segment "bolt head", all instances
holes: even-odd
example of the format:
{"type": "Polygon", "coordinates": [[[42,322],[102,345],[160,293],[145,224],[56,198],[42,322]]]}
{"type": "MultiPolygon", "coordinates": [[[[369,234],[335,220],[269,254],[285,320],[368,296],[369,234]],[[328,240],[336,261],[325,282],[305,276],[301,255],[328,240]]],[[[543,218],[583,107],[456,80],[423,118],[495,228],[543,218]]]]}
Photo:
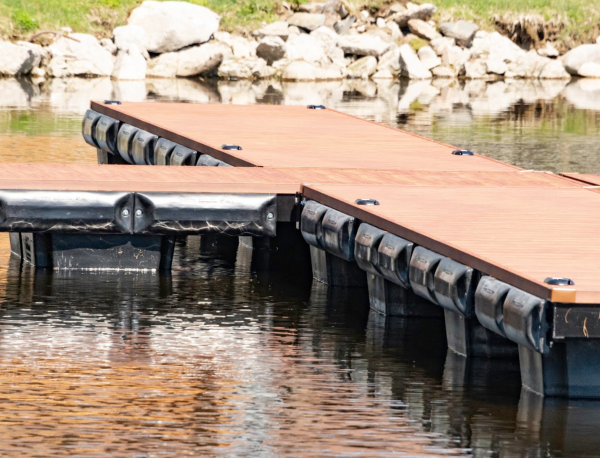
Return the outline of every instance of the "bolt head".
{"type": "Polygon", "coordinates": [[[274,218],[274,214],[272,212],[268,212],[270,213],[267,213],[267,219],[269,219],[270,220],[274,218]]]}
{"type": "Polygon", "coordinates": [[[127,217],[125,216],[129,216],[130,213],[128,209],[123,209],[122,212],[122,216],[127,217]]]}
{"type": "Polygon", "coordinates": [[[143,213],[141,209],[137,209],[135,213],[135,215],[139,217],[143,215],[143,213]]]}

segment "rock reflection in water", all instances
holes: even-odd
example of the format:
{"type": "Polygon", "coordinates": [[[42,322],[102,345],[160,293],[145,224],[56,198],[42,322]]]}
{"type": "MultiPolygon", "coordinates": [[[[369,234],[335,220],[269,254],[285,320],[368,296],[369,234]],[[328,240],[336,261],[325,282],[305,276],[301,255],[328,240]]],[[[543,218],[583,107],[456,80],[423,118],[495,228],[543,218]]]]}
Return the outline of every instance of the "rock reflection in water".
{"type": "Polygon", "coordinates": [[[445,80],[401,82],[395,81],[350,80],[320,83],[265,81],[230,81],[179,79],[149,79],[145,81],[113,81],[101,78],[93,79],[53,79],[38,85],[26,80],[0,79],[0,129],[11,136],[2,136],[0,147],[8,153],[0,155],[0,161],[46,161],[93,162],[94,156],[79,135],[81,116],[88,107],[90,99],[116,99],[130,101],[156,100],[200,103],[267,104],[321,104],[358,116],[417,133],[529,169],[569,172],[597,173],[600,156],[600,81],[582,79],[569,82],[554,80],[510,80],[494,82],[445,80]],[[18,147],[21,138],[23,148],[18,147]]]}
{"type": "Polygon", "coordinates": [[[297,282],[281,273],[256,272],[228,246],[221,249],[194,236],[178,243],[172,277],[150,273],[113,273],[31,270],[8,258],[8,240],[1,238],[0,281],[0,410],[0,449],[9,456],[100,456],[185,456],[391,456],[593,456],[597,449],[593,430],[600,425],[599,403],[540,399],[521,392],[517,361],[466,360],[446,350],[443,319],[386,318],[369,310],[365,291],[329,288],[317,283],[297,282]]]}

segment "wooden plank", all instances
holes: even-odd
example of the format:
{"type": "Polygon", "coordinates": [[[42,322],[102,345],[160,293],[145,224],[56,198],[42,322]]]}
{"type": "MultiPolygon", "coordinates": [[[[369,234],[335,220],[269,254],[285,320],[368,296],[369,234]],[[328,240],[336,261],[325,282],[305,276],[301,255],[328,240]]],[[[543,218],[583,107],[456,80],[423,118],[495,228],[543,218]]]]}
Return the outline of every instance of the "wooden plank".
{"type": "Polygon", "coordinates": [[[579,188],[531,187],[525,192],[519,187],[451,186],[416,187],[410,186],[349,185],[302,186],[304,195],[437,252],[538,296],[555,301],[574,303],[600,303],[600,203],[600,194],[579,188]],[[544,279],[553,276],[571,278],[576,284],[572,287],[553,287],[544,283],[544,279]],[[359,206],[354,203],[357,198],[373,198],[381,202],[380,206],[359,206]]]}
{"type": "Polygon", "coordinates": [[[124,102],[120,105],[107,105],[101,102],[92,102],[92,109],[201,152],[206,153],[235,166],[348,168],[449,171],[513,171],[519,168],[480,156],[456,156],[451,154],[455,147],[357,118],[330,109],[312,110],[302,106],[282,106],[262,105],[242,106],[214,104],[163,103],[146,102],[140,103],[124,102]],[[220,148],[224,144],[242,145],[242,151],[227,151],[220,148]]]}
{"type": "Polygon", "coordinates": [[[562,173],[561,176],[592,186],[600,186],[600,174],[589,174],[567,173],[562,173]]]}

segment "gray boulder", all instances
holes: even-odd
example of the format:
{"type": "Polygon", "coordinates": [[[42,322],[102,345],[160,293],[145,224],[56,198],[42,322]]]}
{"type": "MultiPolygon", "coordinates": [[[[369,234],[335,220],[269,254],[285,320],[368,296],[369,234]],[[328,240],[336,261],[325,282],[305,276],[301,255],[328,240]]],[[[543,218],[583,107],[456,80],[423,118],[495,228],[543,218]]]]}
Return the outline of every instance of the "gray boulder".
{"type": "Polygon", "coordinates": [[[405,44],[399,47],[399,59],[401,71],[401,75],[410,79],[414,79],[419,80],[432,78],[432,74],[422,63],[413,49],[409,44],[405,44]]]}
{"type": "Polygon", "coordinates": [[[192,45],[206,42],[218,30],[220,18],[217,14],[204,7],[181,1],[171,1],[161,2],[148,0],[143,2],[141,6],[133,10],[128,20],[128,24],[142,27],[145,32],[145,47],[147,51],[154,53],[162,53],[177,50],[192,45]]]}
{"type": "Polygon", "coordinates": [[[405,27],[411,19],[418,19],[426,21],[430,19],[433,14],[437,11],[437,7],[431,4],[427,4],[418,5],[411,3],[409,3],[407,8],[399,4],[397,6],[397,12],[390,17],[393,20],[401,27],[405,27]]]}
{"type": "Polygon", "coordinates": [[[571,75],[579,75],[579,70],[582,65],[586,63],[595,63],[600,64],[600,44],[584,44],[571,50],[564,55],[562,61],[565,68],[571,75]]]}
{"type": "Polygon", "coordinates": [[[373,56],[377,57],[388,51],[391,47],[391,43],[384,40],[378,36],[366,33],[367,34],[355,35],[349,35],[340,37],[339,45],[346,54],[353,54],[361,56],[373,56]]]}
{"type": "Polygon", "coordinates": [[[91,35],[77,33],[68,35],[79,41],[75,41],[65,37],[61,37],[48,47],[52,55],[52,57],[48,65],[48,74],[55,77],[76,76],[92,77],[99,76],[109,76],[112,74],[115,60],[113,55],[100,45],[97,39],[91,35]]]}
{"type": "Polygon", "coordinates": [[[281,59],[285,56],[286,50],[286,44],[280,37],[276,36],[269,36],[262,39],[258,45],[256,52],[257,56],[267,61],[267,65],[271,65],[276,61],[281,59]]]}
{"type": "Polygon", "coordinates": [[[177,53],[178,57],[176,76],[183,77],[189,77],[204,74],[213,70],[221,63],[228,51],[226,47],[220,43],[209,42],[203,45],[187,48],[177,53]]]}
{"type": "Polygon", "coordinates": [[[366,56],[359,59],[348,66],[346,70],[348,77],[353,78],[367,79],[376,72],[377,67],[378,63],[376,58],[372,56],[366,56]]]}
{"type": "Polygon", "coordinates": [[[338,21],[334,23],[333,27],[335,31],[336,32],[341,35],[344,35],[348,33],[351,27],[356,21],[357,18],[353,15],[348,15],[345,19],[338,21]]]}
{"type": "Polygon", "coordinates": [[[270,77],[274,74],[275,70],[267,65],[266,60],[259,58],[230,58],[222,62],[218,70],[218,76],[223,79],[232,80],[249,80],[266,78],[270,77]]]}
{"type": "Polygon", "coordinates": [[[42,57],[41,49],[36,49],[35,45],[29,46],[24,46],[18,45],[8,42],[0,42],[0,75],[5,76],[13,76],[30,74],[33,69],[38,67],[41,61],[42,57]]]}
{"type": "Polygon", "coordinates": [[[469,47],[475,35],[479,28],[475,23],[461,20],[457,22],[447,22],[440,24],[439,29],[442,34],[447,37],[455,38],[457,45],[467,47],[469,47]]]}
{"type": "Polygon", "coordinates": [[[319,14],[305,13],[299,12],[294,14],[287,19],[288,24],[302,28],[311,31],[315,30],[325,24],[327,17],[323,14],[319,14]]]}
{"type": "Polygon", "coordinates": [[[412,19],[408,21],[408,27],[411,32],[419,37],[424,38],[428,40],[433,40],[441,36],[432,25],[420,19],[412,19]]]}

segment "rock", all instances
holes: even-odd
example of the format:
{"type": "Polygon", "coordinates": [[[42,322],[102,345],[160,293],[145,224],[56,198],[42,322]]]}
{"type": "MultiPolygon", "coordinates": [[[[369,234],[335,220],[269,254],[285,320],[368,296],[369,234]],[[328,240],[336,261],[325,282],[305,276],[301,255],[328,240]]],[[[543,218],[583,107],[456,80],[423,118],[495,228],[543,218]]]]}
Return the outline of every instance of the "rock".
{"type": "Polygon", "coordinates": [[[265,26],[258,30],[253,33],[256,36],[260,38],[268,36],[277,36],[286,41],[290,33],[289,28],[289,24],[284,21],[276,21],[265,26]]]}
{"type": "Polygon", "coordinates": [[[469,79],[483,79],[487,77],[487,71],[486,62],[482,59],[476,59],[474,60],[468,61],[464,64],[465,72],[465,77],[469,79]]]}
{"type": "Polygon", "coordinates": [[[472,22],[462,20],[457,22],[447,22],[440,24],[439,29],[442,34],[447,37],[456,38],[456,43],[460,46],[468,47],[470,46],[476,32],[478,31],[479,27],[472,22]]]}
{"type": "Polygon", "coordinates": [[[210,42],[200,46],[196,46],[185,49],[177,53],[178,57],[176,76],[187,77],[199,75],[207,73],[216,68],[228,54],[225,45],[217,42],[210,42]]]}
{"type": "Polygon", "coordinates": [[[341,35],[344,35],[348,33],[351,27],[355,22],[356,21],[356,17],[352,15],[349,15],[344,19],[336,22],[333,27],[335,31],[336,32],[341,35]]]}
{"type": "Polygon", "coordinates": [[[275,71],[273,68],[267,66],[266,61],[260,58],[244,58],[240,59],[236,58],[230,58],[222,62],[218,70],[218,75],[220,78],[232,80],[245,79],[254,79],[267,78],[273,75],[275,71]]]}
{"type": "Polygon", "coordinates": [[[285,58],[291,61],[299,60],[303,60],[307,62],[317,63],[326,62],[327,58],[324,50],[319,41],[314,36],[307,34],[302,34],[300,35],[290,36],[286,44],[286,49],[285,58]]]}
{"type": "Polygon", "coordinates": [[[262,39],[256,48],[256,52],[257,56],[265,60],[269,66],[274,62],[283,58],[286,52],[286,45],[284,41],[278,36],[267,36],[262,39]]]}
{"type": "Polygon", "coordinates": [[[338,80],[343,78],[342,72],[339,68],[334,66],[322,68],[303,61],[296,61],[291,63],[282,70],[282,81],[315,81],[338,80]]]}
{"type": "Polygon", "coordinates": [[[543,58],[546,62],[538,77],[541,79],[570,79],[569,73],[565,70],[564,66],[561,61],[551,59],[543,58]]]}
{"type": "Polygon", "coordinates": [[[145,32],[145,40],[144,44],[147,51],[154,53],[162,53],[177,50],[187,46],[204,43],[218,30],[220,17],[207,8],[182,1],[169,1],[161,2],[148,0],[143,2],[141,6],[134,9],[128,19],[128,24],[142,27],[145,32]]]}
{"type": "Polygon", "coordinates": [[[443,53],[446,48],[453,46],[457,43],[454,38],[444,37],[439,37],[431,40],[430,44],[432,48],[438,56],[442,56],[443,53]]]}
{"type": "Polygon", "coordinates": [[[17,45],[9,42],[0,42],[0,75],[7,76],[25,75],[30,74],[33,69],[38,67],[41,61],[41,51],[33,47],[17,45]]]}
{"type": "Polygon", "coordinates": [[[547,58],[538,55],[535,51],[532,50],[523,54],[514,62],[508,63],[508,70],[504,76],[508,78],[529,78],[552,79],[567,79],[571,78],[560,61],[547,58]]]}
{"type": "Polygon", "coordinates": [[[294,14],[287,19],[288,24],[307,30],[312,31],[324,25],[326,21],[326,17],[324,14],[320,14],[304,13],[300,12],[294,14]]]}
{"type": "Polygon", "coordinates": [[[436,54],[434,50],[429,46],[424,46],[419,49],[417,53],[420,60],[426,69],[430,70],[440,65],[441,65],[441,60],[436,54]]]}
{"type": "Polygon", "coordinates": [[[470,50],[473,55],[487,54],[505,62],[515,62],[520,57],[524,55],[526,52],[513,42],[507,37],[503,36],[497,32],[493,32],[482,38],[478,38],[474,39],[470,50]]]}
{"type": "Polygon", "coordinates": [[[117,27],[113,30],[113,40],[115,45],[118,50],[128,50],[131,44],[138,47],[140,53],[148,60],[149,56],[145,46],[146,38],[144,29],[137,25],[129,25],[117,27]]]}
{"type": "Polygon", "coordinates": [[[376,58],[372,56],[366,56],[359,59],[347,67],[347,76],[351,78],[359,78],[366,79],[375,73],[378,63],[376,58]]]}
{"type": "Polygon", "coordinates": [[[378,62],[377,69],[378,78],[386,78],[390,75],[389,77],[394,78],[399,76],[401,72],[400,61],[400,52],[398,47],[394,47],[394,48],[384,54],[380,57],[378,62]]]}
{"type": "Polygon", "coordinates": [[[379,17],[376,19],[376,23],[377,27],[383,28],[387,26],[385,19],[379,17]]]}
{"type": "Polygon", "coordinates": [[[402,31],[401,31],[399,26],[396,22],[392,21],[388,21],[386,25],[386,30],[387,28],[390,32],[391,36],[393,40],[397,40],[397,39],[402,37],[403,35],[402,31]]]}
{"type": "Polygon", "coordinates": [[[368,34],[364,34],[360,35],[349,35],[340,38],[339,45],[346,54],[353,54],[361,56],[368,56],[368,55],[377,57],[383,54],[390,49],[391,44],[385,41],[381,37],[368,34]]]}
{"type": "Polygon", "coordinates": [[[112,39],[106,38],[104,38],[100,40],[100,45],[113,55],[117,55],[116,54],[118,50],[117,46],[115,45],[112,39]]]}
{"type": "Polygon", "coordinates": [[[438,66],[431,70],[433,75],[437,78],[456,78],[457,76],[457,71],[453,67],[447,66],[438,66]]]}
{"type": "Polygon", "coordinates": [[[462,72],[465,64],[469,59],[471,55],[469,51],[461,48],[457,45],[446,48],[444,51],[441,58],[442,60],[442,65],[446,66],[450,66],[454,68],[459,76],[462,72]]]}
{"type": "Polygon", "coordinates": [[[152,58],[148,61],[146,73],[148,77],[167,78],[174,78],[177,74],[179,59],[179,53],[175,52],[168,53],[164,53],[152,58]]]}
{"type": "Polygon", "coordinates": [[[432,15],[437,11],[437,7],[431,4],[425,4],[419,5],[408,3],[409,7],[396,13],[391,16],[391,19],[395,21],[400,27],[407,27],[409,20],[415,19],[419,19],[425,21],[429,20],[432,15]]]}
{"type": "Polygon", "coordinates": [[[413,49],[409,44],[405,44],[399,47],[399,59],[401,71],[401,75],[410,79],[428,79],[432,78],[432,74],[422,63],[413,49]]]}
{"type": "Polygon", "coordinates": [[[364,33],[366,30],[366,25],[362,24],[364,25],[361,25],[357,27],[356,26],[356,31],[359,33],[364,33]]]}
{"type": "Polygon", "coordinates": [[[122,44],[122,47],[118,51],[112,74],[112,79],[123,80],[142,80],[146,78],[147,63],[143,54],[135,43],[131,43],[127,44],[122,44]]]}
{"type": "Polygon", "coordinates": [[[598,36],[596,40],[596,43],[599,44],[600,44],[600,36],[598,36]]]}
{"type": "Polygon", "coordinates": [[[233,36],[230,41],[230,47],[232,50],[234,58],[251,58],[256,57],[256,49],[258,45],[255,41],[246,39],[246,38],[239,36],[233,36]]]}
{"type": "Polygon", "coordinates": [[[494,58],[488,58],[485,62],[485,67],[486,65],[487,72],[491,74],[504,75],[508,70],[507,64],[502,60],[494,58]]]}
{"type": "Polygon", "coordinates": [[[566,70],[572,75],[578,75],[579,70],[582,65],[589,62],[600,64],[600,44],[584,44],[571,50],[564,55],[562,61],[566,70]]]}
{"type": "Polygon", "coordinates": [[[52,44],[48,48],[52,54],[47,70],[50,76],[58,77],[73,76],[111,76],[114,66],[114,56],[104,48],[100,44],[96,38],[91,35],[77,33],[69,35],[78,40],[78,42],[65,37],[61,37],[52,44]]]}
{"type": "Polygon", "coordinates": [[[600,78],[600,64],[593,62],[585,62],[579,69],[578,73],[580,76],[594,78],[600,78]]]}
{"type": "Polygon", "coordinates": [[[371,78],[374,79],[393,79],[397,77],[397,75],[394,75],[390,70],[386,69],[382,70],[377,70],[375,74],[373,74],[371,78]]]}
{"type": "Polygon", "coordinates": [[[419,37],[424,38],[428,40],[433,40],[442,36],[437,32],[435,28],[428,23],[420,19],[412,19],[408,21],[408,27],[411,32],[419,37]]]}
{"type": "Polygon", "coordinates": [[[559,52],[550,42],[546,42],[544,47],[537,49],[537,53],[541,56],[546,57],[558,57],[560,53],[559,52]]]}

